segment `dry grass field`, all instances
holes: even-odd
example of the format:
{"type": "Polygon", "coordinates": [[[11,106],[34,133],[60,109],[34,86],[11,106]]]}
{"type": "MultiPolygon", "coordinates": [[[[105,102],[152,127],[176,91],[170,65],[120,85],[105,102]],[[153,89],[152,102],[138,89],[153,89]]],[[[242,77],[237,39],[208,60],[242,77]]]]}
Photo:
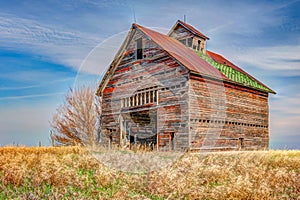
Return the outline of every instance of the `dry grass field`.
{"type": "Polygon", "coordinates": [[[219,199],[300,199],[300,151],[268,151],[246,152],[229,152],[198,154],[187,154],[171,164],[159,170],[140,174],[119,171],[107,167],[92,156],[87,150],[77,147],[1,147],[0,152],[0,199],[219,199]]]}

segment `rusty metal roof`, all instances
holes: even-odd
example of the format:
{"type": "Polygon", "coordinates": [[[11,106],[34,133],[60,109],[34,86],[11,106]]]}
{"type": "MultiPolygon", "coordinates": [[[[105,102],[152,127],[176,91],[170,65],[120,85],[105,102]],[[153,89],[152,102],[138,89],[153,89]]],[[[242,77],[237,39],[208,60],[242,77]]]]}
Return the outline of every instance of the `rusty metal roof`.
{"type": "Polygon", "coordinates": [[[212,77],[227,80],[229,80],[226,76],[217,69],[216,68],[212,66],[200,57],[192,50],[188,48],[180,42],[179,41],[168,36],[157,32],[144,27],[137,24],[132,24],[133,28],[136,28],[141,31],[159,46],[163,49],[179,62],[190,70],[198,73],[202,75],[206,75],[212,77]]]}
{"type": "MultiPolygon", "coordinates": [[[[187,47],[177,40],[168,36],[149,29],[134,23],[123,44],[117,55],[111,65],[109,69],[102,80],[97,92],[98,96],[100,94],[101,90],[105,84],[104,78],[105,80],[109,75],[113,67],[115,62],[121,58],[121,51],[128,40],[129,36],[132,32],[133,29],[138,29],[164,50],[171,56],[184,66],[194,73],[218,79],[222,80],[236,83],[242,85],[247,86],[268,92],[276,94],[275,92],[256,79],[246,72],[222,56],[213,52],[209,51],[205,54],[199,52],[195,52],[191,49],[187,47]],[[231,68],[236,71],[232,77],[227,68],[231,68]],[[240,76],[237,76],[236,74],[240,73],[240,76]],[[200,53],[202,55],[197,55],[200,53]]],[[[185,23],[179,20],[177,23],[185,23]]]]}

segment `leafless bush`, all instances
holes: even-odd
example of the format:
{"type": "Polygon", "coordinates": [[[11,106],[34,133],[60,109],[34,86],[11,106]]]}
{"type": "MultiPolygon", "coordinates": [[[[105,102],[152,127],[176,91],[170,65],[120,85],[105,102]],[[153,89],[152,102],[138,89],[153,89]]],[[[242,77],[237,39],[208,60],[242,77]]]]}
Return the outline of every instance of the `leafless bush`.
{"type": "Polygon", "coordinates": [[[89,86],[82,86],[76,89],[71,89],[65,97],[65,101],[56,111],[53,117],[51,124],[52,129],[50,135],[52,140],[55,145],[74,145],[89,146],[93,147],[98,143],[100,135],[101,113],[100,98],[96,96],[94,90],[89,86]]]}

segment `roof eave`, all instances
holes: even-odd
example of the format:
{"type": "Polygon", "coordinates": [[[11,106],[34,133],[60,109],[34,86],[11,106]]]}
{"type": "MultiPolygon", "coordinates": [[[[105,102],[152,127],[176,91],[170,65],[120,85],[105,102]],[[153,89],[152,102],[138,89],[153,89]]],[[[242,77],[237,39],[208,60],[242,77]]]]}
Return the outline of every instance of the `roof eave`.
{"type": "Polygon", "coordinates": [[[190,28],[186,26],[186,24],[180,20],[178,20],[176,24],[176,25],[179,24],[181,25],[193,33],[193,34],[205,39],[209,40],[210,38],[205,35],[202,33],[200,34],[202,35],[200,35],[190,28]]]}
{"type": "Polygon", "coordinates": [[[167,35],[167,36],[171,36],[170,35],[178,25],[179,24],[183,26],[185,28],[191,32],[195,35],[202,38],[209,40],[210,38],[205,35],[204,34],[200,35],[196,33],[188,27],[183,24],[181,20],[177,20],[177,21],[170,30],[167,35]]]}
{"type": "Polygon", "coordinates": [[[264,89],[255,88],[251,86],[244,84],[239,83],[234,81],[229,80],[231,79],[226,79],[215,77],[209,76],[211,75],[202,74],[198,72],[191,70],[190,69],[190,73],[195,75],[205,77],[216,80],[221,81],[227,82],[233,84],[245,87],[250,88],[254,90],[257,90],[262,92],[276,94],[276,92],[268,88],[269,91],[263,90],[264,89]]]}
{"type": "MultiPolygon", "coordinates": [[[[225,62],[228,62],[236,68],[240,69],[237,71],[239,71],[247,76],[251,79],[257,82],[261,85],[269,90],[269,93],[276,94],[276,92],[271,89],[260,81],[258,80],[248,73],[234,64],[223,56],[214,52],[208,51],[206,51],[210,54],[214,54],[221,57],[223,59],[227,61],[225,62]]],[[[213,58],[209,55],[215,62],[222,64],[222,63],[219,62],[213,58]]],[[[232,68],[233,67],[226,64],[225,65],[232,68]]],[[[244,85],[240,83],[238,83],[241,85],[244,85]]],[[[254,88],[254,87],[249,86],[249,87],[254,88]]],[[[234,82],[236,81],[231,81],[234,82]]],[[[245,85],[247,86],[246,83],[245,85]]]]}
{"type": "Polygon", "coordinates": [[[96,92],[97,97],[98,96],[102,96],[102,91],[107,83],[106,82],[106,81],[114,67],[116,65],[123,55],[122,51],[124,50],[124,47],[127,43],[130,38],[130,36],[134,28],[133,29],[134,25],[133,23],[132,26],[129,31],[127,35],[120,48],[116,54],[113,60],[109,66],[109,67],[103,77],[96,92]]]}

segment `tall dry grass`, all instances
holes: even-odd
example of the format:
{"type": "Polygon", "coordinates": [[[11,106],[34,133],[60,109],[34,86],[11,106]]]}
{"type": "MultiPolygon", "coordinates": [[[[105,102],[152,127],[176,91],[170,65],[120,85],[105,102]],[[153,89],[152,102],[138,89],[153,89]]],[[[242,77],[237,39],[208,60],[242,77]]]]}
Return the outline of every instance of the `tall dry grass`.
{"type": "Polygon", "coordinates": [[[199,154],[187,154],[173,164],[159,170],[145,174],[136,174],[121,172],[108,168],[92,156],[87,150],[77,147],[35,147],[31,148],[23,147],[5,147],[0,149],[0,199],[300,199],[300,151],[276,151],[230,152],[199,154]]]}

